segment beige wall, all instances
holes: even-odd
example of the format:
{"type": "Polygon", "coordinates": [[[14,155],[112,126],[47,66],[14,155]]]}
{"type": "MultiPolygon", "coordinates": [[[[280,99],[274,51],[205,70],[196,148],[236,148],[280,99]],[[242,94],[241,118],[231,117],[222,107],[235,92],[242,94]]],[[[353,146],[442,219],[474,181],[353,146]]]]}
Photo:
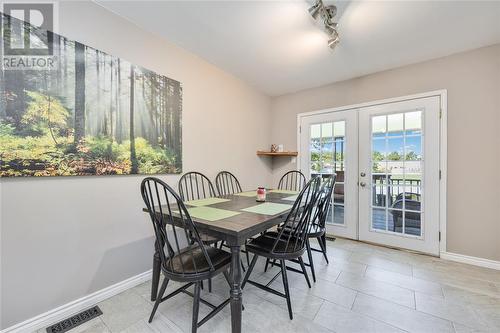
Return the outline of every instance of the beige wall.
{"type": "MultiPolygon", "coordinates": [[[[1,314],[0,329],[25,320],[150,269],[153,247],[151,223],[141,211],[143,206],[139,191],[141,176],[113,176],[109,177],[78,177],[0,179],[1,265],[1,314]]],[[[241,81],[191,54],[137,27],[91,2],[63,2],[60,6],[60,28],[61,34],[180,81],[183,85],[183,158],[184,170],[199,170],[213,178],[220,169],[232,170],[241,180],[243,186],[248,189],[267,183],[271,175],[270,161],[255,156],[255,151],[268,146],[270,139],[270,98],[258,92],[241,81]]],[[[179,176],[161,176],[174,186],[179,176]]]]}
{"type": "MultiPolygon", "coordinates": [[[[500,156],[500,43],[493,46],[404,67],[274,98],[272,102],[272,134],[271,139],[273,143],[283,143],[287,149],[296,149],[297,141],[296,125],[298,113],[317,110],[442,89],[448,89],[448,191],[447,251],[467,255],[496,260],[500,259],[500,156]]],[[[297,167],[291,160],[278,160],[274,162],[273,183],[277,183],[280,175],[286,170],[297,167]]]]}

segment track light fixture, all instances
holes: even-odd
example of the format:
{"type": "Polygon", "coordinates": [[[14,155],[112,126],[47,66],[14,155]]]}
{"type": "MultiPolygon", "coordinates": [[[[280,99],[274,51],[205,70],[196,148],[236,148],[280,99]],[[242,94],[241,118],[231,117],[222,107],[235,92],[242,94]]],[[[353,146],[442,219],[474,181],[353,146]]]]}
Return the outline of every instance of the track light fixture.
{"type": "Polygon", "coordinates": [[[335,47],[339,42],[339,37],[337,32],[336,32],[332,35],[331,35],[329,40],[328,41],[328,46],[332,49],[336,48],[335,47]]]}
{"type": "Polygon", "coordinates": [[[325,30],[330,37],[328,41],[328,46],[333,49],[339,42],[339,35],[337,30],[338,24],[332,20],[337,15],[337,6],[331,5],[325,6],[322,0],[316,0],[315,4],[308,9],[308,11],[315,20],[321,17],[325,26],[325,30]]]}
{"type": "Polygon", "coordinates": [[[319,0],[318,2],[309,8],[308,11],[313,18],[316,19],[317,19],[320,13],[321,8],[321,3],[319,0]]]}

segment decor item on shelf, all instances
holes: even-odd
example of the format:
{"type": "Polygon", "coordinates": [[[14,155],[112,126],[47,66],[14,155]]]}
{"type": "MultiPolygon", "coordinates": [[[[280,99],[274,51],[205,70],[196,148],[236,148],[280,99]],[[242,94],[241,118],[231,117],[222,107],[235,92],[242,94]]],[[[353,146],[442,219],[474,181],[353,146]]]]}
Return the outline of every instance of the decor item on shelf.
{"type": "Polygon", "coordinates": [[[337,22],[333,22],[333,18],[337,15],[337,6],[331,5],[325,6],[322,0],[316,0],[315,4],[308,9],[308,10],[311,15],[315,20],[319,18],[323,21],[324,27],[330,38],[327,43],[330,48],[334,49],[339,42],[339,35],[337,30],[338,26],[337,22]]]}
{"type": "MultiPolygon", "coordinates": [[[[52,66],[39,71],[32,68],[3,68],[0,81],[0,177],[33,176],[73,176],[139,174],[161,174],[182,173],[181,126],[182,100],[182,86],[180,82],[133,64],[124,60],[4,14],[0,13],[4,29],[2,47],[11,39],[22,40],[21,32],[30,31],[31,44],[36,43],[37,47],[44,46],[48,55],[36,56],[49,59],[52,66]]],[[[30,59],[29,56],[13,54],[9,58],[30,59]]]]}
{"type": "Polygon", "coordinates": [[[274,153],[277,152],[277,148],[278,149],[276,144],[272,144],[271,147],[270,151],[274,153]]]}
{"type": "Polygon", "coordinates": [[[277,147],[277,152],[284,152],[284,146],[283,144],[279,144],[277,147]]]}

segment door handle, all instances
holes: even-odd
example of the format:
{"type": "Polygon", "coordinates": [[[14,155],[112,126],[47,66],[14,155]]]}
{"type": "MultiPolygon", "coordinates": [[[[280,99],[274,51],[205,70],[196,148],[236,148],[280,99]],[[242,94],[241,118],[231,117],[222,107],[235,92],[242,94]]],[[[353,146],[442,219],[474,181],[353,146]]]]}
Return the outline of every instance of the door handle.
{"type": "Polygon", "coordinates": [[[365,187],[366,185],[366,183],[365,182],[361,182],[358,184],[362,187],[365,187]]]}

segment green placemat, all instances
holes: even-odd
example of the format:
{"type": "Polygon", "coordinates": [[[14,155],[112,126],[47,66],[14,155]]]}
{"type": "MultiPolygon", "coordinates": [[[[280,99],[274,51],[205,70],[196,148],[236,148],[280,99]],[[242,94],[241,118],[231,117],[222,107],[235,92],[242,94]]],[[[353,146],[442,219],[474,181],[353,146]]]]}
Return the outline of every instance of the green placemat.
{"type": "Polygon", "coordinates": [[[242,213],[227,210],[210,207],[201,206],[199,207],[188,208],[188,211],[191,216],[192,217],[201,219],[213,222],[219,220],[231,217],[242,213]]]}
{"type": "Polygon", "coordinates": [[[294,196],[290,196],[282,199],[282,200],[293,201],[295,202],[298,196],[299,195],[292,195],[294,196]]]}
{"type": "Polygon", "coordinates": [[[268,215],[275,215],[283,212],[292,208],[292,205],[275,203],[265,202],[267,203],[264,203],[253,206],[243,209],[242,210],[242,211],[259,214],[268,215]]]}
{"type": "Polygon", "coordinates": [[[284,190],[280,190],[277,189],[269,191],[275,193],[288,194],[298,194],[299,192],[300,191],[284,190]]]}
{"type": "Polygon", "coordinates": [[[213,197],[209,198],[187,201],[184,203],[187,205],[199,207],[197,206],[206,206],[219,203],[230,201],[229,199],[225,199],[213,197]]]}
{"type": "Polygon", "coordinates": [[[256,196],[256,190],[252,191],[248,191],[237,193],[235,193],[235,195],[248,197],[252,197],[256,196]]]}

